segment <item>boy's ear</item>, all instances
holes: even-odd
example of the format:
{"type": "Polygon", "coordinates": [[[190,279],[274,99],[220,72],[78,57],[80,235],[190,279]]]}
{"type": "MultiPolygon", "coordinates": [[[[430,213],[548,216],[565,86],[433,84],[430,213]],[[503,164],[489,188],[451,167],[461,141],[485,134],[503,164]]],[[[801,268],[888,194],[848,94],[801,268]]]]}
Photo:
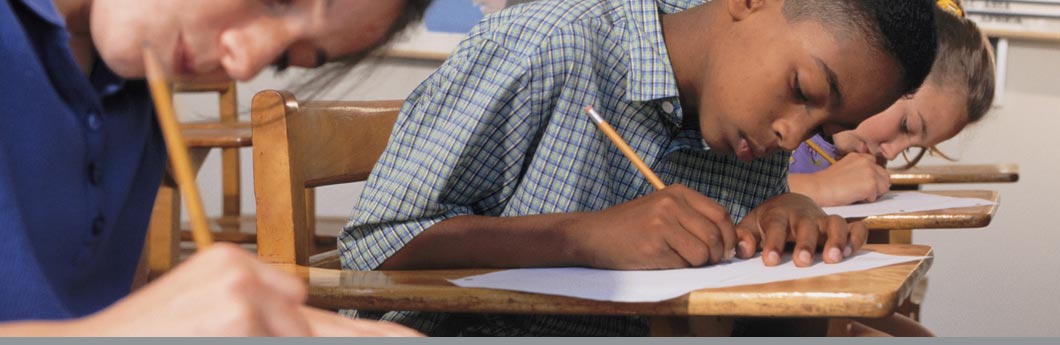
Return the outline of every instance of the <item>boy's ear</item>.
{"type": "Polygon", "coordinates": [[[766,6],[767,0],[724,0],[726,3],[728,11],[733,20],[738,21],[742,20],[751,14],[760,10],[766,6]]]}

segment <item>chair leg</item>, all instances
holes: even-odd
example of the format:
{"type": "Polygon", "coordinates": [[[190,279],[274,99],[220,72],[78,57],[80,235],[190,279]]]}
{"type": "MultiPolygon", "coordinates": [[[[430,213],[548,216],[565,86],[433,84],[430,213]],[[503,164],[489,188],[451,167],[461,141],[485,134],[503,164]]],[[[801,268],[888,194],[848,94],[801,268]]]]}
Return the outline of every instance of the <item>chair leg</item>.
{"type": "Polygon", "coordinates": [[[148,278],[153,280],[173,267],[178,260],[180,239],[179,235],[180,223],[180,195],[174,182],[168,176],[160,188],[156,199],[152,216],[149,223],[147,239],[148,245],[147,253],[148,257],[147,262],[148,278]]]}

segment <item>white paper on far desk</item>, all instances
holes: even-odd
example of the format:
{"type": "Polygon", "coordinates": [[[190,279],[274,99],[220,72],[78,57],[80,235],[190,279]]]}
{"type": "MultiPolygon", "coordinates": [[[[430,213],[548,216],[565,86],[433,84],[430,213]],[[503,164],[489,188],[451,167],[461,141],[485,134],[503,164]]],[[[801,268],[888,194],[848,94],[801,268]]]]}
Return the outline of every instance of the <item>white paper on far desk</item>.
{"type": "Polygon", "coordinates": [[[888,192],[874,202],[833,207],[823,207],[824,212],[831,215],[837,215],[847,218],[857,218],[888,214],[916,212],[941,209],[990,205],[995,202],[977,198],[969,198],[953,197],[908,191],[906,192],[888,192]]]}
{"type": "Polygon", "coordinates": [[[644,271],[621,271],[584,268],[547,268],[506,270],[480,275],[451,280],[456,286],[498,289],[565,296],[596,300],[622,302],[654,302],[679,297],[694,290],[756,284],[797,279],[868,269],[923,259],[919,256],[896,256],[864,251],[837,264],[824,264],[819,259],[812,267],[796,268],[790,259],[790,255],[785,255],[781,265],[774,267],[766,267],[759,256],[745,260],[735,259],[729,263],[700,268],[644,271]]]}

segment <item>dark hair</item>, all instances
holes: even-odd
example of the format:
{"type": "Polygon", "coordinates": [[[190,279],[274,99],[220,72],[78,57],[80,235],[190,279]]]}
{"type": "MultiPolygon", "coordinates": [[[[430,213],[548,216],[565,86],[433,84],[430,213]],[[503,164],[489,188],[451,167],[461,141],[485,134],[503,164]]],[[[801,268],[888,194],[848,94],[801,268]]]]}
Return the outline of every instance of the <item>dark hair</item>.
{"type": "Polygon", "coordinates": [[[951,86],[956,88],[966,96],[966,110],[969,123],[978,122],[986,113],[992,104],[995,90],[995,68],[993,50],[987,39],[980,31],[975,23],[965,18],[961,18],[938,9],[935,21],[938,32],[939,46],[933,69],[929,77],[930,82],[943,87],[951,86]]]}
{"type": "Polygon", "coordinates": [[[412,24],[422,19],[433,0],[405,0],[405,8],[394,21],[384,36],[371,46],[359,52],[353,53],[332,61],[297,79],[290,88],[303,99],[311,99],[318,95],[328,87],[333,85],[339,80],[345,77],[354,66],[376,53],[382,47],[412,24]]]}
{"type": "Polygon", "coordinates": [[[934,25],[935,4],[933,0],[786,0],[783,9],[785,15],[790,22],[805,19],[813,19],[834,28],[836,33],[841,35],[850,33],[879,48],[881,52],[895,59],[899,66],[903,77],[902,93],[914,93],[928,75],[936,55],[937,41],[934,25]]]}

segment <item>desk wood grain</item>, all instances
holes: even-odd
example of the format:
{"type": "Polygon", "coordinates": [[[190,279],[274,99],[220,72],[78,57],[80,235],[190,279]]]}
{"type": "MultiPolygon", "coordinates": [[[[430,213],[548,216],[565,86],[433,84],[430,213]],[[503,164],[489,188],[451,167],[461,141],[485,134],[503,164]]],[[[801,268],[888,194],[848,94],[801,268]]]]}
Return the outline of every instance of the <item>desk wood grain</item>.
{"type": "Polygon", "coordinates": [[[990,165],[954,165],[920,166],[904,170],[889,169],[892,186],[914,186],[923,184],[960,183],[1005,183],[1018,181],[1019,177],[1018,164],[992,164],[990,165]]]}
{"type": "MultiPolygon", "coordinates": [[[[975,228],[986,227],[991,221],[993,216],[996,212],[998,204],[993,205],[968,207],[875,216],[862,219],[870,230],[915,229],[975,228]]],[[[984,199],[999,203],[1001,199],[996,191],[974,190],[958,190],[956,191],[921,191],[924,193],[957,197],[967,197],[984,199]]]]}
{"type": "MultiPolygon", "coordinates": [[[[446,280],[496,271],[487,269],[411,271],[347,271],[277,264],[278,268],[295,274],[309,283],[309,304],[327,309],[398,310],[487,313],[633,315],[689,316],[698,315],[731,316],[822,317],[883,317],[891,314],[930,267],[932,258],[921,260],[857,272],[780,282],[716,289],[697,290],[681,297],[656,303],[627,303],[605,302],[547,295],[487,289],[457,287],[446,280]]],[[[898,255],[931,256],[931,247],[918,245],[867,245],[866,250],[898,255]]]]}

